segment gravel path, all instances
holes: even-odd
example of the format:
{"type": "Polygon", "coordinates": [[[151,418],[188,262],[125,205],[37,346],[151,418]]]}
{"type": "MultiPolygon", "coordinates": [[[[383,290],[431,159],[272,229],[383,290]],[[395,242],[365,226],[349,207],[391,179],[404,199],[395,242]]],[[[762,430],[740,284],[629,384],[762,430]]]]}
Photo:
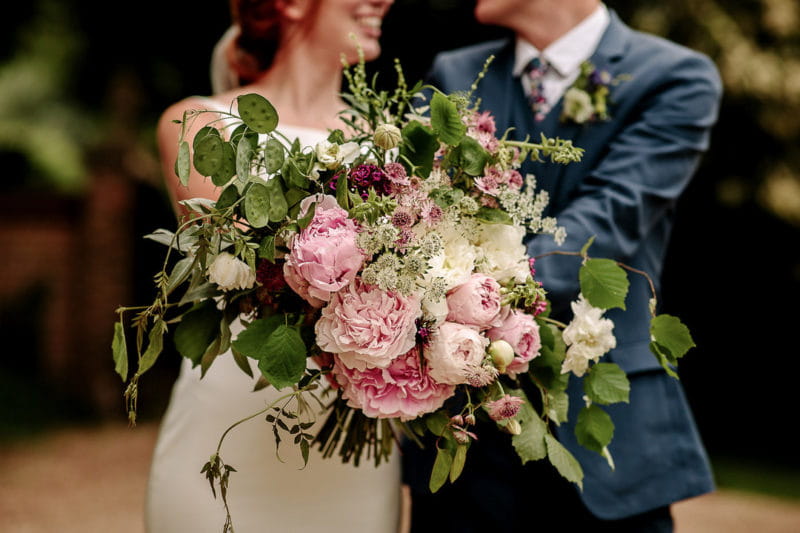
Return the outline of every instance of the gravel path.
{"type": "MultiPolygon", "coordinates": [[[[156,429],[155,425],[142,425],[134,429],[119,425],[96,428],[66,429],[28,442],[0,448],[0,530],[6,533],[143,533],[142,515],[143,495],[156,429]]],[[[747,494],[722,491],[677,504],[674,508],[678,533],[800,533],[800,502],[791,502],[747,494]]]]}

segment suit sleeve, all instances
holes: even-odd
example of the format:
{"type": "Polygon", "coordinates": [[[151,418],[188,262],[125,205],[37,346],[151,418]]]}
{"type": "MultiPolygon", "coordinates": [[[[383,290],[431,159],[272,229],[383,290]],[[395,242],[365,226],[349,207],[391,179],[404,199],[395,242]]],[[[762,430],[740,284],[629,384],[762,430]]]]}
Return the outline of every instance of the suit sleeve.
{"type": "MultiPolygon", "coordinates": [[[[549,236],[536,237],[528,243],[529,255],[536,256],[552,250],[578,250],[590,237],[596,236],[589,255],[611,258],[628,263],[654,228],[668,216],[696,169],[701,155],[708,147],[710,130],[716,120],[721,90],[721,84],[715,67],[705,56],[693,53],[669,68],[650,69],[649,89],[642,93],[639,101],[632,109],[624,124],[605,148],[605,153],[589,171],[564,208],[556,214],[559,224],[565,227],[568,236],[565,245],[559,248],[549,236]]],[[[573,258],[554,256],[542,260],[537,270],[557,310],[577,295],[577,272],[580,263],[573,258]]]]}

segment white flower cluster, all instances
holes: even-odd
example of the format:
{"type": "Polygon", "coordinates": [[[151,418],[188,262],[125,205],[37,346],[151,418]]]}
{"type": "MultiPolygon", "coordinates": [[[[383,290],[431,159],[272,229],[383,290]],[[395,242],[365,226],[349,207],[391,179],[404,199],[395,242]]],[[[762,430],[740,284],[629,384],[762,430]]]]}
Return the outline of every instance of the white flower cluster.
{"type": "Polygon", "coordinates": [[[566,237],[566,231],[562,226],[558,226],[556,218],[542,216],[549,202],[549,194],[546,190],[535,191],[536,182],[533,174],[527,174],[526,179],[526,185],[523,194],[507,187],[503,187],[497,197],[501,206],[511,217],[514,224],[526,226],[529,231],[536,234],[551,234],[559,245],[563,243],[566,237]]]}
{"type": "Polygon", "coordinates": [[[567,346],[566,357],[562,365],[562,373],[572,372],[577,376],[583,376],[588,369],[590,361],[597,362],[601,356],[616,347],[616,339],[613,334],[614,322],[601,316],[605,310],[591,306],[581,293],[579,299],[571,304],[574,315],[573,319],[563,331],[562,337],[567,346]]]}

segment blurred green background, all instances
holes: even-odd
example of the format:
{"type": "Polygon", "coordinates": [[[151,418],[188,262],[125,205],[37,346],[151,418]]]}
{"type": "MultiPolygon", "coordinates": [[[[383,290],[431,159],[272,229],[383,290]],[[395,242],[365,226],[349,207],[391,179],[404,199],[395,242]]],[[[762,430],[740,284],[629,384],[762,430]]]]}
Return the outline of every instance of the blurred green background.
{"type": "MultiPolygon", "coordinates": [[[[161,249],[140,236],[174,222],[162,185],[153,136],[161,110],[189,94],[209,94],[208,62],[213,46],[230,23],[226,0],[208,5],[144,0],[122,7],[69,0],[33,0],[5,6],[12,28],[0,34],[0,238],[4,260],[0,270],[0,444],[63,425],[123,418],[122,385],[114,374],[109,347],[115,307],[149,302],[152,276],[160,267],[161,249]]],[[[662,3],[610,0],[607,4],[634,28],[661,35],[710,55],[720,70],[726,90],[711,149],[681,203],[665,275],[664,311],[679,315],[690,326],[698,346],[682,363],[681,376],[721,483],[800,499],[800,462],[793,437],[797,347],[794,336],[800,316],[794,305],[800,296],[800,4],[795,0],[673,0],[662,3]]],[[[397,0],[384,25],[384,54],[369,69],[387,72],[386,82],[393,80],[392,59],[399,57],[410,80],[423,77],[435,52],[505,35],[502,29],[479,26],[471,17],[473,3],[460,0],[397,0]]],[[[157,420],[165,406],[179,357],[168,350],[159,366],[143,378],[140,406],[144,419],[157,420]]]]}

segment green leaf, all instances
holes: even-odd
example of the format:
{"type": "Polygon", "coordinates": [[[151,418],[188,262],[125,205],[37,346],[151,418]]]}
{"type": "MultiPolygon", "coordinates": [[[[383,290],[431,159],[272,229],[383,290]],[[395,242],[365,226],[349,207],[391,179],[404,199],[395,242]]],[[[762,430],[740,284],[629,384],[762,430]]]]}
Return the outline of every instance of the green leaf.
{"type": "Polygon", "coordinates": [[[259,246],[258,253],[258,257],[269,261],[274,263],[275,257],[275,235],[266,235],[262,240],[259,246]]]}
{"type": "Polygon", "coordinates": [[[561,369],[566,353],[566,346],[557,327],[539,320],[540,330],[540,336],[542,343],[539,356],[533,359],[530,364],[530,371],[545,388],[552,391],[562,391],[566,389],[569,379],[569,373],[562,374],[561,369]]]}
{"type": "Polygon", "coordinates": [[[300,440],[301,454],[304,462],[304,466],[308,464],[309,454],[309,444],[308,440],[304,439],[300,440]]]}
{"type": "Polygon", "coordinates": [[[583,472],[579,463],[574,457],[554,436],[547,434],[545,437],[547,448],[547,454],[550,461],[560,474],[569,481],[577,484],[582,491],[583,472]]]}
{"type": "Polygon", "coordinates": [[[193,141],[193,150],[197,150],[198,147],[205,138],[209,136],[213,136],[219,139],[220,137],[220,132],[215,128],[211,126],[203,126],[195,135],[193,141]]]}
{"type": "Polygon", "coordinates": [[[547,432],[546,427],[544,423],[530,404],[526,402],[521,407],[517,418],[521,425],[522,430],[520,434],[512,436],[512,444],[523,464],[528,462],[542,459],[547,456],[547,450],[544,437],[547,432]]]}
{"type": "Polygon", "coordinates": [[[238,350],[231,348],[231,351],[234,361],[240,369],[248,375],[248,376],[253,377],[253,372],[248,360],[247,357],[240,353],[238,350]]]}
{"type": "Polygon", "coordinates": [[[155,363],[163,348],[163,335],[164,331],[163,327],[163,323],[160,319],[155,322],[148,336],[148,346],[141,358],[139,360],[137,374],[140,375],[147,371],[155,363]]]}
{"type": "Polygon", "coordinates": [[[431,433],[438,436],[442,436],[450,420],[446,413],[438,411],[425,417],[424,421],[426,426],[431,433]]]}
{"type": "Polygon", "coordinates": [[[307,349],[297,329],[286,325],[280,325],[271,333],[263,349],[269,354],[259,360],[259,368],[272,385],[278,390],[295,384],[301,379],[306,368],[307,349]]]}
{"type": "Polygon", "coordinates": [[[219,337],[216,337],[208,346],[200,359],[201,375],[201,379],[202,379],[216,358],[221,353],[220,348],[221,342],[219,337]]]}
{"type": "Polygon", "coordinates": [[[402,130],[403,141],[400,151],[400,160],[409,172],[412,170],[408,165],[409,161],[413,166],[418,167],[417,174],[422,177],[427,177],[430,173],[432,169],[434,157],[439,148],[439,142],[434,132],[429,128],[416,121],[410,121],[402,130]]]}
{"type": "Polygon", "coordinates": [[[479,208],[476,218],[480,221],[490,224],[505,224],[509,225],[513,222],[509,214],[501,209],[483,206],[479,208]]]}
{"type": "Polygon", "coordinates": [[[223,210],[229,207],[235,203],[240,197],[238,189],[235,185],[230,185],[223,190],[215,204],[216,209],[223,210]]]}
{"type": "Polygon", "coordinates": [[[468,446],[464,444],[461,444],[456,447],[456,451],[450,468],[449,477],[451,483],[456,481],[462,472],[466,461],[468,446]]]}
{"type": "Polygon", "coordinates": [[[588,249],[593,243],[596,237],[595,235],[592,235],[583,246],[580,251],[580,253],[581,257],[586,258],[587,258],[588,249]]]}
{"type": "Polygon", "coordinates": [[[256,132],[264,134],[272,132],[278,124],[278,113],[269,101],[262,96],[254,93],[237,96],[239,114],[246,125],[256,132]]]}
{"type": "Polygon", "coordinates": [[[270,222],[281,222],[288,214],[288,204],[284,195],[280,180],[274,178],[267,181],[264,186],[267,190],[269,194],[269,201],[267,209],[268,218],[270,222]]]}
{"type": "Polygon", "coordinates": [[[272,138],[265,142],[264,150],[265,166],[266,171],[271,174],[280,170],[284,164],[285,152],[283,144],[276,139],[272,138]]]}
{"type": "Polygon", "coordinates": [[[653,339],[665,352],[671,362],[676,363],[679,358],[684,356],[691,348],[696,346],[692,338],[688,327],[681,322],[679,318],[667,314],[663,314],[655,317],[651,320],[650,333],[653,339]]]}
{"type": "Polygon", "coordinates": [[[260,228],[266,226],[270,220],[269,214],[271,198],[269,189],[264,185],[260,183],[254,183],[249,188],[245,194],[244,205],[244,210],[247,221],[255,228],[260,228]]]}
{"type": "Polygon", "coordinates": [[[656,357],[661,365],[667,373],[669,375],[674,378],[679,379],[678,375],[672,367],[677,363],[671,360],[671,356],[669,354],[662,346],[655,342],[651,342],[649,345],[651,351],[656,357]]]}
{"type": "Polygon", "coordinates": [[[445,448],[439,448],[437,451],[437,455],[433,466],[429,483],[429,488],[432,493],[437,492],[444,484],[449,477],[453,459],[450,451],[445,448]]]}
{"type": "Polygon", "coordinates": [[[223,141],[222,148],[222,156],[220,166],[211,175],[211,179],[214,185],[221,187],[228,183],[232,177],[236,174],[236,153],[234,147],[229,143],[223,141]]]}
{"type": "Polygon", "coordinates": [[[489,160],[489,154],[476,140],[470,137],[464,137],[457,147],[453,149],[449,156],[449,163],[459,167],[467,174],[471,176],[479,176],[484,173],[485,167],[489,160]]]}
{"type": "Polygon", "coordinates": [[[114,328],[114,333],[112,343],[112,352],[115,363],[115,370],[121,377],[123,382],[127,381],[128,369],[128,357],[124,326],[121,320],[115,323],[114,328]]]}
{"type": "Polygon", "coordinates": [[[625,310],[625,300],[628,291],[629,283],[626,272],[611,259],[589,259],[580,268],[579,276],[581,291],[584,296],[592,306],[603,309],[609,309],[617,307],[625,310]]]}
{"type": "Polygon", "coordinates": [[[177,262],[173,268],[169,276],[165,291],[168,294],[172,293],[180,284],[187,280],[192,271],[195,261],[195,257],[185,257],[177,262]]]}
{"type": "Polygon", "coordinates": [[[592,405],[582,408],[578,415],[575,428],[575,433],[578,443],[582,446],[597,453],[602,454],[605,447],[611,442],[614,431],[614,425],[609,415],[597,405],[592,405]]]}
{"type": "Polygon", "coordinates": [[[265,348],[267,340],[277,327],[287,322],[286,316],[282,314],[277,314],[261,319],[255,320],[251,323],[242,331],[238,334],[237,339],[232,342],[232,348],[238,351],[245,356],[258,360],[269,355],[265,348]]]}
{"type": "Polygon", "coordinates": [[[194,366],[200,363],[209,346],[218,335],[220,322],[223,313],[216,307],[216,302],[210,299],[196,305],[182,317],[175,331],[174,338],[174,343],[178,352],[184,357],[192,361],[194,366]]]}
{"type": "Polygon", "coordinates": [[[191,161],[190,148],[187,141],[182,141],[179,145],[178,153],[175,165],[175,172],[183,186],[187,186],[189,181],[191,168],[190,161],[191,161]]]}
{"type": "Polygon", "coordinates": [[[247,182],[250,176],[252,159],[253,158],[254,150],[247,136],[242,136],[237,144],[236,153],[236,173],[239,181],[243,183],[247,182]]]}
{"type": "Polygon", "coordinates": [[[457,146],[462,140],[466,132],[466,127],[462,122],[456,105],[445,96],[438,92],[433,95],[430,106],[431,126],[441,141],[451,146],[457,146]]]}
{"type": "Polygon", "coordinates": [[[584,390],[587,396],[595,403],[606,405],[619,402],[629,403],[630,383],[624,371],[616,363],[598,363],[592,366],[588,374],[584,379],[583,384],[584,390]]]}
{"type": "Polygon", "coordinates": [[[218,135],[206,135],[194,144],[193,164],[198,173],[204,176],[210,176],[216,172],[221,167],[224,154],[223,142],[218,135]]]}
{"type": "Polygon", "coordinates": [[[305,229],[310,223],[313,219],[316,209],[316,203],[312,202],[308,209],[306,213],[302,218],[298,219],[297,223],[300,229],[305,229]]]}
{"type": "Polygon", "coordinates": [[[566,422],[568,418],[569,398],[565,390],[547,390],[548,408],[547,416],[558,425],[561,423],[566,422]]]}

